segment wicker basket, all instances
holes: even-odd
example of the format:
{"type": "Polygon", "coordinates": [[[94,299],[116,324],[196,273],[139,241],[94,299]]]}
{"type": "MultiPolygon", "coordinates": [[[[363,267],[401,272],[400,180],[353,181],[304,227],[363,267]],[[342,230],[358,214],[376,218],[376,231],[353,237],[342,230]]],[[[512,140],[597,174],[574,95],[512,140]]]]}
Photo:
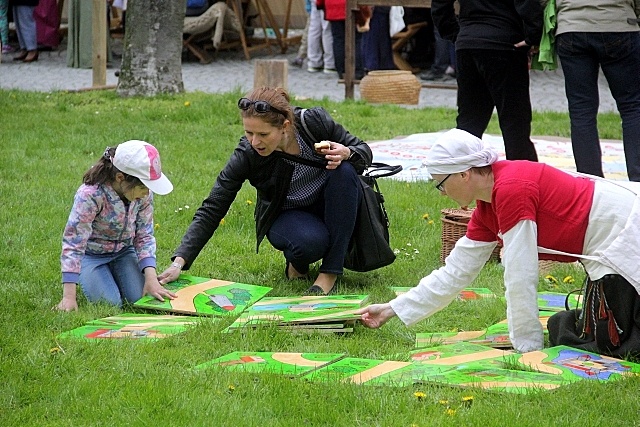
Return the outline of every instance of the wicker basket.
{"type": "MultiPolygon", "coordinates": [[[[458,240],[466,234],[467,226],[472,214],[473,209],[468,210],[456,209],[444,209],[441,211],[442,231],[442,241],[440,257],[442,264],[455,245],[458,240]]],[[[491,256],[491,260],[499,261],[501,247],[499,244],[494,250],[491,256]]]]}
{"type": "Polygon", "coordinates": [[[415,104],[419,104],[419,98],[421,85],[417,78],[409,71],[397,70],[379,70],[370,72],[360,80],[360,92],[361,98],[371,103],[415,104]]]}

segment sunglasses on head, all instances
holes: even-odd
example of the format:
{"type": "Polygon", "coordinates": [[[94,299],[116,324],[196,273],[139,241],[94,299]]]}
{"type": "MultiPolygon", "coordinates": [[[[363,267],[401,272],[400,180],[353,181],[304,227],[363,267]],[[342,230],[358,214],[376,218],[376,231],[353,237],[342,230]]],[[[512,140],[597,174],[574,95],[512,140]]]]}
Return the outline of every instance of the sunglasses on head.
{"type": "Polygon", "coordinates": [[[240,98],[238,102],[238,108],[245,111],[249,109],[253,104],[254,110],[258,113],[266,113],[272,111],[280,114],[287,117],[287,114],[280,110],[274,107],[267,102],[261,100],[253,101],[247,98],[240,98]]]}

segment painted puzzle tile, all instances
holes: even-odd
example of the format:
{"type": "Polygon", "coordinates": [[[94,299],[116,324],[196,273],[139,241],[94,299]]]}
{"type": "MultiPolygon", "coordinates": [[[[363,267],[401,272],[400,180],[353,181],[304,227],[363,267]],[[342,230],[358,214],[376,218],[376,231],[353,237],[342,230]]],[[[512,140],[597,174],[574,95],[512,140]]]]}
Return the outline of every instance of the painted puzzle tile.
{"type": "Polygon", "coordinates": [[[189,327],[197,323],[199,319],[185,316],[141,314],[125,313],[121,315],[108,317],[87,322],[85,325],[63,333],[58,336],[60,338],[78,338],[91,340],[96,339],[110,339],[123,338],[146,339],[158,339],[184,332],[189,327]]]}
{"type": "Polygon", "coordinates": [[[347,357],[326,366],[302,377],[304,379],[312,381],[348,382],[349,383],[361,384],[403,368],[412,366],[410,362],[392,361],[347,357]]]}
{"type": "Polygon", "coordinates": [[[526,367],[540,372],[557,375],[569,382],[573,382],[581,380],[595,380],[608,381],[631,375],[640,375],[640,364],[630,362],[581,350],[566,346],[556,346],[539,351],[507,356],[507,360],[513,361],[526,367]]]}
{"type": "Polygon", "coordinates": [[[192,276],[181,274],[178,280],[169,283],[164,286],[175,293],[177,298],[173,300],[166,299],[162,302],[150,296],[146,296],[134,303],[135,307],[195,315],[203,315],[219,317],[230,315],[238,315],[245,309],[266,295],[273,288],[192,276]]]}
{"type": "MultiPolygon", "coordinates": [[[[494,298],[497,296],[490,289],[486,288],[474,288],[470,287],[464,289],[458,294],[457,299],[466,301],[470,300],[474,300],[486,298],[494,298]]],[[[397,296],[401,295],[409,291],[412,287],[393,287],[389,287],[395,294],[397,296]]]]}
{"type": "Polygon", "coordinates": [[[345,356],[341,353],[299,353],[277,352],[234,352],[196,366],[196,369],[205,369],[217,367],[224,368],[225,370],[260,373],[268,373],[281,374],[289,376],[296,376],[307,373],[336,361],[345,356]]]}
{"type": "Polygon", "coordinates": [[[428,332],[416,334],[416,348],[428,347],[441,344],[451,344],[465,342],[499,348],[511,348],[512,346],[509,337],[508,328],[508,324],[497,324],[489,327],[485,330],[475,331],[451,332],[430,333],[428,332]]]}
{"type": "Polygon", "coordinates": [[[361,317],[354,313],[363,306],[368,298],[368,295],[320,295],[315,296],[273,297],[264,298],[243,312],[229,328],[230,330],[245,326],[255,326],[269,323],[288,324],[331,323],[340,320],[357,320],[361,317]]]}
{"type": "Polygon", "coordinates": [[[523,394],[555,389],[570,382],[560,376],[544,373],[505,369],[488,365],[484,362],[464,364],[452,370],[445,371],[440,374],[425,376],[424,382],[435,382],[464,387],[475,387],[490,390],[523,394]]]}
{"type": "Polygon", "coordinates": [[[467,342],[458,342],[460,343],[449,344],[414,350],[409,353],[409,360],[414,363],[420,364],[439,365],[458,365],[486,359],[493,359],[500,358],[513,353],[510,351],[497,349],[489,346],[476,344],[467,342]]]}
{"type": "MultiPolygon", "coordinates": [[[[565,311],[565,301],[567,298],[567,293],[543,292],[538,292],[538,306],[540,310],[559,312],[558,311],[565,311]]],[[[582,301],[582,296],[578,294],[569,295],[568,303],[570,308],[574,308],[582,301]]]]}

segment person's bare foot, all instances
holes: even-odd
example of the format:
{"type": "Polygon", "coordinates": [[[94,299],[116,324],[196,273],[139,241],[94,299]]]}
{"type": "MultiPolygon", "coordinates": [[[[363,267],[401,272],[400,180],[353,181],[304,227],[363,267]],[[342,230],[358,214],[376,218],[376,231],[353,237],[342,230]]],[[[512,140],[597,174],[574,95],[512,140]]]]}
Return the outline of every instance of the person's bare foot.
{"type": "Polygon", "coordinates": [[[308,275],[307,274],[303,274],[297,271],[293,265],[289,262],[287,262],[285,270],[285,276],[288,280],[303,279],[307,279],[308,275]]]}
{"type": "Polygon", "coordinates": [[[310,288],[320,288],[326,296],[333,290],[338,276],[336,274],[324,273],[319,273],[319,274],[315,281],[313,286],[310,288]]]}

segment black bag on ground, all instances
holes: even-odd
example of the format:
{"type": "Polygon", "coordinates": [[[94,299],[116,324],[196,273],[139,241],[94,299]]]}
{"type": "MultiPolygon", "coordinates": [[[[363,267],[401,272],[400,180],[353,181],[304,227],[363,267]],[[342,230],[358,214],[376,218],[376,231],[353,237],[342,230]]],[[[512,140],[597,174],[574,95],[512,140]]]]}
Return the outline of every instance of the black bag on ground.
{"type": "Polygon", "coordinates": [[[381,193],[376,179],[382,177],[392,176],[402,171],[402,165],[393,166],[374,162],[364,174],[359,176],[362,193],[362,197],[358,211],[355,228],[350,241],[348,250],[345,258],[344,267],[350,270],[361,272],[370,271],[392,264],[396,257],[393,250],[389,244],[389,220],[384,204],[384,197],[381,193]]]}
{"type": "Polygon", "coordinates": [[[582,309],[572,309],[557,313],[549,318],[547,326],[551,346],[565,345],[596,353],[622,358],[630,356],[640,357],[640,296],[632,285],[620,275],[606,275],[595,281],[588,281],[583,297],[582,309]]]}

